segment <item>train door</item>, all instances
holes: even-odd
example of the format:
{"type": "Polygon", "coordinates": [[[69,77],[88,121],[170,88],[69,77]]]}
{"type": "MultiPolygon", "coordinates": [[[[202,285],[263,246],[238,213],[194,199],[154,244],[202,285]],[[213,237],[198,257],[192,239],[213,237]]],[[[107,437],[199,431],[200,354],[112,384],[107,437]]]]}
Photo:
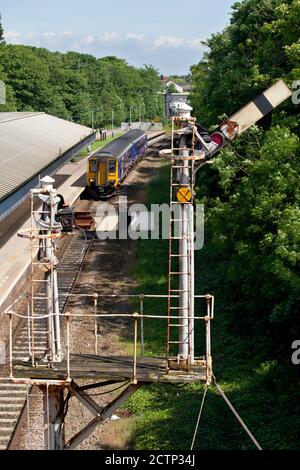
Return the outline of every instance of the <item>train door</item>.
{"type": "Polygon", "coordinates": [[[101,160],[99,161],[98,174],[98,185],[101,186],[105,186],[107,183],[107,161],[105,160],[101,160]]]}

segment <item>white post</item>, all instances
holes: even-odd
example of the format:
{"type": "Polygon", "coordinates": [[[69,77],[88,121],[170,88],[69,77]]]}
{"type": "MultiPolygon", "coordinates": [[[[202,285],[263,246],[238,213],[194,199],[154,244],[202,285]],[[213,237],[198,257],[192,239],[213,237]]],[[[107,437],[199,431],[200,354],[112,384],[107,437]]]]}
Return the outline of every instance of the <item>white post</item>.
{"type": "Polygon", "coordinates": [[[60,335],[60,323],[59,300],[58,285],[57,272],[56,268],[55,266],[53,273],[53,306],[54,318],[55,340],[55,350],[57,362],[62,360],[61,333],[60,335]]]}
{"type": "Polygon", "coordinates": [[[65,437],[64,412],[63,408],[64,400],[63,386],[49,385],[43,388],[44,404],[44,408],[45,442],[47,442],[47,450],[62,450],[64,446],[65,437]]]}
{"type": "Polygon", "coordinates": [[[38,222],[39,227],[45,235],[45,256],[43,261],[47,269],[45,275],[46,293],[47,299],[46,303],[47,319],[47,351],[45,359],[48,360],[51,356],[51,361],[60,362],[62,359],[62,353],[60,327],[60,322],[59,301],[58,290],[57,267],[58,261],[54,253],[54,246],[51,237],[53,233],[61,230],[61,225],[55,220],[55,216],[57,209],[58,200],[56,190],[53,189],[53,183],[56,181],[51,178],[46,177],[41,180],[41,193],[39,197],[43,202],[43,217],[38,222]],[[49,212],[44,211],[48,207],[49,212]]]}
{"type": "Polygon", "coordinates": [[[189,221],[188,227],[189,233],[189,248],[190,270],[190,287],[189,316],[191,317],[189,321],[189,333],[190,355],[190,360],[192,365],[194,362],[194,357],[195,353],[194,348],[194,330],[195,326],[194,317],[195,312],[194,311],[195,307],[194,306],[194,297],[195,293],[194,284],[194,274],[195,270],[194,263],[194,209],[193,204],[188,204],[189,213],[188,217],[189,221]]]}
{"type": "MultiPolygon", "coordinates": [[[[189,305],[189,295],[190,297],[189,280],[190,266],[188,254],[189,254],[188,248],[189,215],[189,204],[185,203],[180,204],[179,229],[179,273],[180,271],[179,280],[179,316],[181,317],[179,320],[179,360],[187,361],[189,354],[189,321],[188,317],[190,316],[189,305]]],[[[189,182],[189,169],[187,160],[179,161],[179,165],[183,167],[179,172],[180,178],[179,183],[186,186],[189,182]]],[[[180,140],[180,146],[186,148],[187,144],[185,135],[183,135],[180,140]]],[[[188,156],[188,150],[180,150],[180,156],[184,157],[188,156]]]]}
{"type": "MultiPolygon", "coordinates": [[[[46,313],[48,317],[47,320],[47,348],[46,359],[54,358],[53,357],[55,353],[53,349],[52,338],[53,340],[53,319],[52,315],[53,311],[53,280],[51,274],[51,269],[47,266],[45,274],[46,294],[46,306],[47,304],[46,313]]],[[[52,249],[51,245],[52,243],[50,238],[45,238],[45,257],[47,261],[51,263],[52,249]]],[[[50,235],[52,231],[48,230],[44,232],[46,235],[50,235]]]]}
{"type": "MultiPolygon", "coordinates": [[[[179,204],[180,212],[178,225],[179,231],[179,315],[181,317],[179,323],[179,352],[178,357],[179,361],[194,363],[194,216],[193,197],[179,204]]],[[[193,184],[194,176],[192,173],[194,165],[190,166],[188,157],[192,156],[188,148],[188,135],[195,130],[188,125],[186,132],[181,135],[179,142],[179,156],[183,159],[178,161],[179,170],[178,175],[179,187],[187,188],[193,192],[193,184]]],[[[185,104],[176,110],[182,117],[189,119],[192,108],[185,104]]]]}

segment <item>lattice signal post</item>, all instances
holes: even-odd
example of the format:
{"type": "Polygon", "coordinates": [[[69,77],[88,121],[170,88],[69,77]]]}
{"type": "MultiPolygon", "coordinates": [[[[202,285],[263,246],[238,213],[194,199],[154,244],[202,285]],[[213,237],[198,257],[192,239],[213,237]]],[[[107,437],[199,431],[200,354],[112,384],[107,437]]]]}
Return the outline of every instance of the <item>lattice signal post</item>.
{"type": "MultiPolygon", "coordinates": [[[[171,162],[170,193],[170,236],[169,247],[168,324],[167,347],[168,367],[171,369],[181,367],[189,369],[195,363],[194,331],[195,333],[194,316],[194,198],[195,191],[194,187],[196,172],[204,165],[211,162],[213,157],[225,146],[270,112],[281,103],[290,97],[292,93],[282,80],[278,82],[248,104],[222,124],[211,134],[199,125],[191,115],[192,108],[184,102],[177,103],[176,110],[177,115],[172,118],[172,149],[160,151],[161,155],[168,157],[171,162]],[[180,317],[177,322],[170,321],[174,311],[178,311],[180,317]],[[179,294],[179,302],[174,302],[173,293],[179,294]],[[177,347],[177,354],[174,358],[171,353],[177,347]],[[175,145],[175,138],[179,145],[175,145]]],[[[210,337],[210,322],[207,324],[207,341],[210,337]]],[[[205,358],[209,363],[211,369],[211,355],[205,358]]]]}
{"type": "Polygon", "coordinates": [[[32,321],[28,324],[29,352],[34,367],[41,358],[36,353],[34,341],[36,327],[45,322],[45,318],[39,318],[42,316],[36,314],[36,304],[45,303],[44,312],[47,319],[47,328],[45,333],[46,337],[47,349],[43,361],[53,363],[62,361],[62,353],[60,327],[57,270],[58,260],[55,254],[57,242],[65,235],[62,231],[62,226],[57,220],[58,204],[60,200],[55,189],[53,187],[54,180],[47,176],[40,181],[40,188],[31,190],[30,194],[31,216],[31,228],[18,232],[19,237],[31,240],[31,286],[29,308],[29,315],[32,321]],[[37,266],[41,267],[44,272],[44,279],[39,279],[35,277],[36,269],[37,266]],[[43,203],[42,210],[34,211],[34,203],[37,198],[43,203]]]}

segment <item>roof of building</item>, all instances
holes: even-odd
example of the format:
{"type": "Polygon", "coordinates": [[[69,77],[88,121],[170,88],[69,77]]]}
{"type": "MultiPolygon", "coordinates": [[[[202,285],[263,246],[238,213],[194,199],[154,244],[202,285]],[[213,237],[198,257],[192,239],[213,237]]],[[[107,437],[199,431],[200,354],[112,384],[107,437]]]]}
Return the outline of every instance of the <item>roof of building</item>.
{"type": "Polygon", "coordinates": [[[187,91],[191,91],[192,89],[192,84],[188,82],[183,82],[185,83],[180,83],[180,85],[185,93],[186,90],[187,91]]]}
{"type": "Polygon", "coordinates": [[[146,135],[144,131],[139,130],[131,130],[122,136],[114,140],[98,151],[92,156],[96,157],[100,157],[104,154],[110,154],[117,158],[127,149],[136,141],[142,136],[146,135]]]}
{"type": "Polygon", "coordinates": [[[17,113],[9,113],[5,112],[0,114],[0,201],[20,187],[34,176],[38,174],[74,146],[93,133],[92,129],[42,113],[25,112],[17,113]]]}

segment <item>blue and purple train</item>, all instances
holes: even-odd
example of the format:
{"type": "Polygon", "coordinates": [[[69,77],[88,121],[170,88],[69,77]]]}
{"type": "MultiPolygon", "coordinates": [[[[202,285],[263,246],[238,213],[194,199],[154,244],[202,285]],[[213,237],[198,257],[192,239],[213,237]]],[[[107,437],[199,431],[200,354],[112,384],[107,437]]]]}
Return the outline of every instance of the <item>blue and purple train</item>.
{"type": "Polygon", "coordinates": [[[134,166],[145,153],[147,146],[147,136],[145,132],[138,130],[132,130],[111,142],[104,147],[94,153],[88,160],[87,167],[85,195],[95,199],[99,199],[109,197],[113,194],[134,166]]]}

